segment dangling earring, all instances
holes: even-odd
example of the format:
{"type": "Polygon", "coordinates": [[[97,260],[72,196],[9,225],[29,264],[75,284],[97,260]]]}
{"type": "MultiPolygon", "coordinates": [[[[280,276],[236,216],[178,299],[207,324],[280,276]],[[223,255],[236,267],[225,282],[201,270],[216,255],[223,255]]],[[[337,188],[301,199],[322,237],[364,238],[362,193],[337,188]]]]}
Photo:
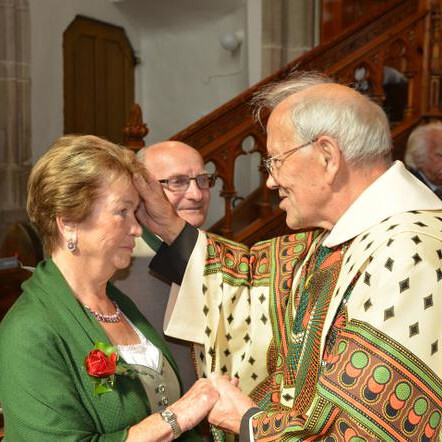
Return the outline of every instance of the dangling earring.
{"type": "Polygon", "coordinates": [[[71,239],[69,239],[67,243],[67,249],[72,253],[74,253],[76,251],[77,247],[77,245],[75,241],[71,239]]]}

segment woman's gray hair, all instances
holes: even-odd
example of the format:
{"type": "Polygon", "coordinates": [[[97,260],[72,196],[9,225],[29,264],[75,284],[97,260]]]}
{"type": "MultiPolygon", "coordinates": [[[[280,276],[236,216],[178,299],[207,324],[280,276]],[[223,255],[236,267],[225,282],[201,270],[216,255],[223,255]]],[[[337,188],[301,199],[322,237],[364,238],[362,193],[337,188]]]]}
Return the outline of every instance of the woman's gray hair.
{"type": "MultiPolygon", "coordinates": [[[[306,143],[324,134],[333,137],[338,143],[346,159],[353,164],[361,163],[367,160],[378,160],[382,158],[390,161],[392,146],[391,134],[387,117],[381,108],[367,97],[353,90],[354,93],[346,95],[336,94],[331,90],[330,94],[318,93],[304,94],[301,100],[292,102],[291,116],[297,143],[306,143]]],[[[273,84],[258,92],[253,99],[256,107],[255,116],[260,116],[264,110],[272,110],[287,97],[317,85],[332,84],[332,80],[321,73],[313,72],[292,74],[288,80],[273,84]]]]}
{"type": "Polygon", "coordinates": [[[428,156],[428,150],[431,144],[432,131],[437,131],[442,132],[442,122],[437,122],[433,122],[425,125],[419,126],[413,130],[408,139],[404,161],[408,166],[412,167],[419,168],[427,162],[428,156]]]}

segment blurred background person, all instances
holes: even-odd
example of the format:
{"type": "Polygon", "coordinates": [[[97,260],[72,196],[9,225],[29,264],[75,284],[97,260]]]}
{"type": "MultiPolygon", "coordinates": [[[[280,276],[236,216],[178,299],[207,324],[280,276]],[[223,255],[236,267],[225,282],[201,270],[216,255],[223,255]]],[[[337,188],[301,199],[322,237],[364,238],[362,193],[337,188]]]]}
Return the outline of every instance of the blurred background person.
{"type": "Polygon", "coordinates": [[[420,180],[436,193],[436,194],[442,201],[442,122],[434,122],[416,128],[411,134],[408,139],[405,157],[405,161],[410,171],[420,180]]]}

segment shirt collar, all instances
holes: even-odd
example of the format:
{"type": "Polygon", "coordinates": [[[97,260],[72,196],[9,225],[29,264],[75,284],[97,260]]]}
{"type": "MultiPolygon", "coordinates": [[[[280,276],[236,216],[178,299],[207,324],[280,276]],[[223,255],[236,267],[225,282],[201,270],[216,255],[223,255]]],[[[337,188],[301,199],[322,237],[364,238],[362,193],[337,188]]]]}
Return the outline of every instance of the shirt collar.
{"type": "Polygon", "coordinates": [[[391,167],[368,187],[352,204],[337,222],[323,242],[325,247],[334,247],[351,239],[387,218],[395,214],[415,210],[442,210],[442,201],[424,184],[410,173],[400,161],[396,161],[391,167]]]}
{"type": "Polygon", "coordinates": [[[423,182],[427,184],[428,187],[434,191],[438,188],[438,186],[432,183],[427,177],[421,170],[417,169],[417,173],[422,177],[423,182]]]}

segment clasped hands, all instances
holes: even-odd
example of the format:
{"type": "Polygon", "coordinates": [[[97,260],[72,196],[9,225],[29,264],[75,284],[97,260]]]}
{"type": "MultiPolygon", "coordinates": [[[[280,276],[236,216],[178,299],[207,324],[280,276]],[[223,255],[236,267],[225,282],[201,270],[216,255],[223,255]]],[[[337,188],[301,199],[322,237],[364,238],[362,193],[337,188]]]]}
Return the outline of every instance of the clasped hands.
{"type": "Polygon", "coordinates": [[[209,377],[200,379],[185,393],[183,397],[169,407],[177,416],[178,422],[182,430],[186,431],[196,426],[202,419],[207,418],[210,423],[225,430],[235,433],[239,433],[241,420],[245,412],[256,405],[252,400],[239,389],[237,378],[230,379],[228,376],[211,373],[209,377]]]}
{"type": "Polygon", "coordinates": [[[253,407],[257,407],[253,400],[243,393],[238,386],[238,379],[235,377],[231,378],[213,373],[209,375],[209,379],[219,393],[219,398],[210,412],[208,416],[208,421],[212,424],[223,429],[239,434],[241,420],[246,411],[253,407]]]}

